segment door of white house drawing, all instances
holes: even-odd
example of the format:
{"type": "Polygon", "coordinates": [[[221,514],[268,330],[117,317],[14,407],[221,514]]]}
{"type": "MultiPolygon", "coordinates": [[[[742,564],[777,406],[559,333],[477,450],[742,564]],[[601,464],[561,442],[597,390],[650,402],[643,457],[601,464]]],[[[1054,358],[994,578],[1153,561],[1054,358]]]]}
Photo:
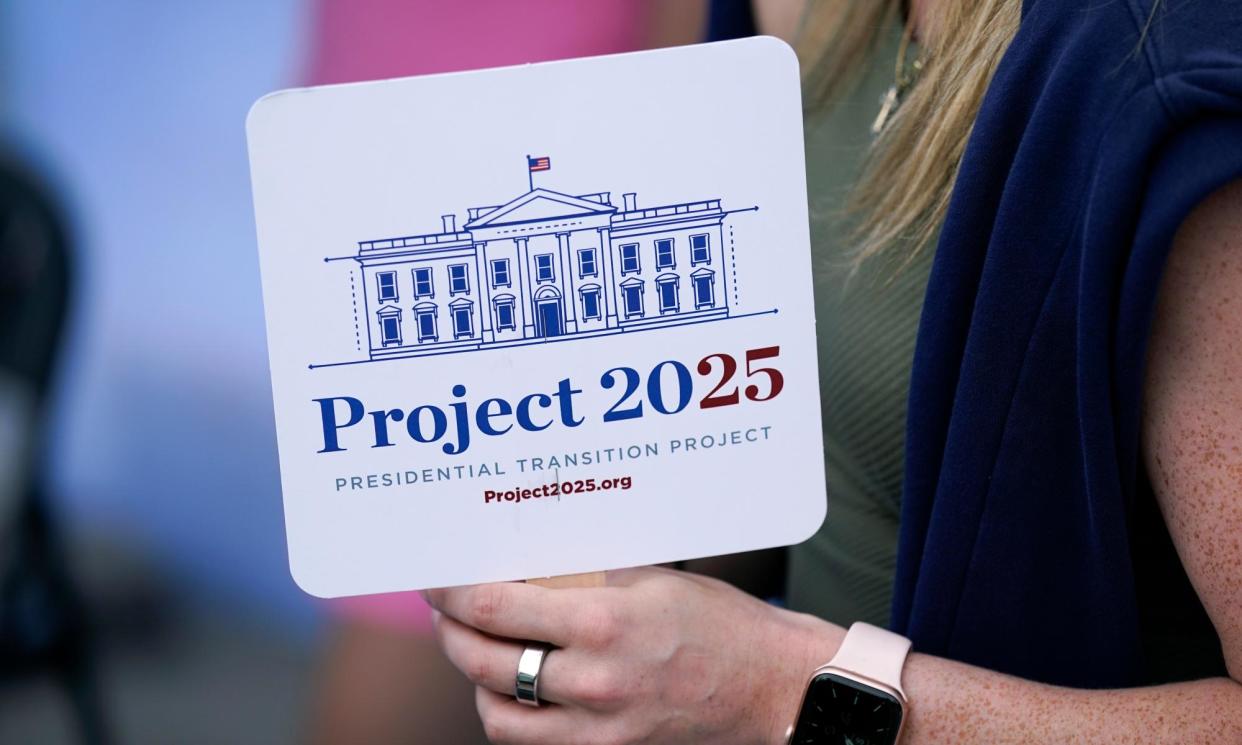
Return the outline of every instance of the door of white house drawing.
{"type": "Polygon", "coordinates": [[[547,338],[558,336],[564,333],[564,326],[560,301],[554,297],[551,297],[537,301],[537,311],[538,335],[547,338]]]}

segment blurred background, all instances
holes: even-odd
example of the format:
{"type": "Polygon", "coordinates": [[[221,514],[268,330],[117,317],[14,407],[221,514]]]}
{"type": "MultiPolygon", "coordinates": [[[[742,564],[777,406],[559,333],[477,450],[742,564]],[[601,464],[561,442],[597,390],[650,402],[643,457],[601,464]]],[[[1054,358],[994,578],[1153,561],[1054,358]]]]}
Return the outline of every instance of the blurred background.
{"type": "Polygon", "coordinates": [[[256,97],[282,87],[422,74],[682,44],[751,33],[747,3],[708,3],[704,0],[288,0],[192,2],[9,0],[0,5],[0,743],[114,743],[478,742],[471,696],[449,673],[427,639],[425,611],[416,597],[385,597],[334,606],[302,595],[288,575],[244,129],[245,114],[256,97]]]}

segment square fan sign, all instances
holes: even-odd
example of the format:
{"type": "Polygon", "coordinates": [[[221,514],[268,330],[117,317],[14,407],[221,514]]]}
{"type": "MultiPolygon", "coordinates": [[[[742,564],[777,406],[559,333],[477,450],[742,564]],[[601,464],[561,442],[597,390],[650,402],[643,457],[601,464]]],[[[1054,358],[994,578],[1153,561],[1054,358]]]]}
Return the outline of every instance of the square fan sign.
{"type": "Polygon", "coordinates": [[[571,574],[744,551],[800,542],[816,532],[826,512],[798,63],[788,45],[762,38],[464,73],[282,91],[265,96],[252,107],[247,126],[290,563],[294,578],[307,593],[330,597],[571,574]]]}

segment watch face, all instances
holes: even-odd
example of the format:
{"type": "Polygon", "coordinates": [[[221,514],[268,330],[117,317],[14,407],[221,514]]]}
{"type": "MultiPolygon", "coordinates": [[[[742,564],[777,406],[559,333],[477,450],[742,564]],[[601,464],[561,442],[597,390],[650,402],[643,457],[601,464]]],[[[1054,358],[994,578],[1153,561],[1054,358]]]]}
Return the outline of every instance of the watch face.
{"type": "Polygon", "coordinates": [[[902,705],[896,698],[888,694],[831,673],[822,673],[814,678],[809,686],[802,710],[790,741],[791,745],[893,745],[896,741],[902,718],[902,705]]]}

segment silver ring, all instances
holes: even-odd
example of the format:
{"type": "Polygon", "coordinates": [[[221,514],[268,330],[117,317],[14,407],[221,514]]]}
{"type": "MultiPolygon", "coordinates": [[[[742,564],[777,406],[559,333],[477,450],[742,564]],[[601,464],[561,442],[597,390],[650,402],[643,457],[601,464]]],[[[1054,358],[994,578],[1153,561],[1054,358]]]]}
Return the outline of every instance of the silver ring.
{"type": "Polygon", "coordinates": [[[547,645],[539,643],[531,643],[524,650],[519,660],[515,682],[515,695],[518,702],[531,706],[538,707],[541,703],[538,697],[538,689],[539,677],[545,658],[552,648],[547,645]]]}

